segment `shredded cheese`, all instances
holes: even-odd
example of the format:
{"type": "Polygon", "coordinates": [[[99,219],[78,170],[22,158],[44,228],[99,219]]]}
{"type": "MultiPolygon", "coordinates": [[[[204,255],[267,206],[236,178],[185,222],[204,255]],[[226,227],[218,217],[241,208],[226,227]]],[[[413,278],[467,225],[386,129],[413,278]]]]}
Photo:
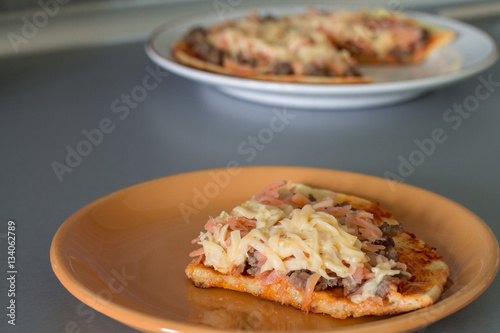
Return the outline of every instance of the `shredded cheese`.
{"type": "Polygon", "coordinates": [[[375,275],[375,277],[369,280],[363,285],[361,294],[355,295],[351,297],[351,301],[355,303],[359,303],[370,297],[375,297],[377,289],[379,285],[386,276],[393,276],[402,272],[399,270],[392,270],[392,266],[396,263],[392,261],[388,261],[386,262],[377,264],[377,266],[371,268],[372,271],[375,275]]]}
{"type": "MultiPolygon", "coordinates": [[[[202,245],[204,254],[203,263],[224,274],[236,274],[243,273],[248,264],[254,270],[253,275],[276,271],[280,275],[286,275],[292,272],[304,270],[328,280],[341,278],[352,294],[348,297],[356,304],[378,296],[379,288],[386,277],[397,275],[412,276],[406,271],[404,264],[374,253],[373,249],[366,253],[362,251],[362,246],[366,251],[368,241],[363,242],[363,229],[359,240],[357,231],[353,232],[351,206],[346,207],[351,213],[340,214],[340,223],[334,215],[328,214],[330,207],[337,207],[345,201],[347,195],[323,189],[312,188],[302,184],[289,184],[289,187],[273,187],[267,188],[253,199],[235,207],[230,213],[224,212],[214,219],[210,219],[205,227],[208,231],[200,234],[198,244],[202,245]],[[278,206],[268,205],[262,202],[274,202],[278,206]]],[[[355,210],[358,219],[369,218],[372,214],[361,210],[355,210]]],[[[380,245],[369,243],[376,249],[380,245]]]]}
{"type": "MultiPolygon", "coordinates": [[[[184,271],[196,286],[222,288],[246,292],[298,308],[305,312],[315,312],[329,314],[336,318],[357,317],[364,315],[384,315],[414,310],[433,302],[433,281],[439,286],[443,285],[448,274],[447,267],[429,245],[404,230],[391,214],[375,202],[350,194],[312,188],[285,180],[277,180],[264,187],[249,200],[215,217],[210,217],[204,226],[205,231],[193,240],[203,247],[190,252],[189,256],[194,258],[184,271]],[[437,269],[439,276],[431,273],[429,267],[419,268],[415,264],[427,256],[437,269]],[[379,231],[376,237],[365,237],[362,229],[379,231]],[[410,274],[407,270],[416,273],[413,279],[410,274]],[[419,286],[424,282],[431,286],[419,286]]],[[[336,184],[342,192],[342,182],[336,184]]]]}
{"type": "MultiPolygon", "coordinates": [[[[329,278],[327,271],[335,272],[339,277],[346,277],[354,273],[355,269],[367,261],[365,254],[361,250],[362,243],[354,236],[348,233],[345,227],[340,225],[333,215],[315,211],[311,205],[307,205],[300,209],[295,209],[287,214],[289,208],[281,209],[277,207],[262,204],[255,200],[251,200],[233,210],[232,215],[257,219],[257,227],[241,238],[240,231],[232,231],[230,237],[232,243],[228,247],[224,241],[226,237],[227,224],[213,235],[209,232],[202,234],[200,244],[205,248],[205,264],[213,266],[217,270],[226,274],[245,262],[247,253],[250,248],[254,248],[267,258],[265,264],[261,267],[261,271],[275,270],[286,273],[296,270],[305,269],[320,273],[324,278],[329,278]]],[[[220,216],[224,219],[228,215],[224,213],[220,216]]]]}
{"type": "Polygon", "coordinates": [[[261,21],[252,17],[230,22],[219,26],[209,35],[209,39],[215,46],[228,52],[233,56],[243,55],[251,59],[258,57],[273,61],[312,63],[322,63],[326,61],[341,66],[349,56],[344,50],[338,50],[337,45],[352,44],[362,52],[381,59],[387,56],[389,52],[399,46],[404,45],[406,37],[398,38],[397,32],[407,28],[418,31],[418,25],[402,14],[392,13],[386,10],[356,11],[339,10],[326,13],[312,12],[304,14],[290,15],[268,21],[261,21]],[[402,23],[394,28],[386,28],[382,22],[396,21],[402,23]]]}
{"type": "Polygon", "coordinates": [[[217,29],[209,35],[209,39],[215,46],[228,52],[235,57],[241,55],[251,58],[260,57],[268,60],[277,61],[311,63],[315,62],[322,63],[326,61],[343,62],[344,52],[338,50],[332,43],[326,34],[319,31],[311,30],[310,26],[316,22],[314,21],[286,17],[275,21],[267,22],[261,22],[250,18],[246,18],[217,29]]]}

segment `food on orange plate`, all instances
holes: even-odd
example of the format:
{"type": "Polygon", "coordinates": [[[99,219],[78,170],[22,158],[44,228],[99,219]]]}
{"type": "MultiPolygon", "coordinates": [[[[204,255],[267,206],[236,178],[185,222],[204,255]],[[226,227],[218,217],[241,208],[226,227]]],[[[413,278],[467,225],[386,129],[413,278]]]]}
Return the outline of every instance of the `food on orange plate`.
{"type": "Polygon", "coordinates": [[[367,315],[386,315],[410,311],[431,305],[440,297],[449,274],[448,267],[432,247],[412,234],[405,231],[392,215],[373,202],[354,196],[287,182],[280,181],[270,185],[252,198],[228,213],[223,211],[218,217],[208,219],[204,230],[193,242],[203,246],[189,255],[196,258],[185,269],[186,274],[196,286],[204,288],[219,287],[248,293],[307,311],[328,314],[336,318],[357,317],[367,315]]]}
{"type": "Polygon", "coordinates": [[[260,17],[253,13],[241,20],[230,20],[208,27],[195,27],[173,45],[173,55],[179,62],[192,67],[216,73],[269,81],[312,83],[362,83],[371,82],[370,78],[363,76],[358,67],[358,63],[393,64],[419,63],[432,51],[451,41],[454,35],[452,31],[437,27],[424,25],[405,15],[384,10],[366,10],[362,11],[344,10],[320,11],[312,9],[305,13],[280,17],[268,16],[260,17]]]}

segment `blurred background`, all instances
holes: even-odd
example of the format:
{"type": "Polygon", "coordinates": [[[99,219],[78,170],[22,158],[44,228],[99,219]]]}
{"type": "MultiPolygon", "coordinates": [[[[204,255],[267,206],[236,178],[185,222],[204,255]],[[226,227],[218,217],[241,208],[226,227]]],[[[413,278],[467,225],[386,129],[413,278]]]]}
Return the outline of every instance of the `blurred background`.
{"type": "MultiPolygon", "coordinates": [[[[296,119],[255,157],[249,158],[238,150],[239,145],[269,126],[273,111],[272,106],[248,103],[225,95],[207,86],[162,71],[157,89],[149,91],[130,109],[130,117],[115,113],[115,102],[138,90],[157,67],[144,52],[144,42],[152,30],[170,19],[196,12],[213,12],[222,4],[234,4],[225,10],[240,6],[250,7],[271,4],[265,0],[0,0],[0,260],[5,275],[6,221],[16,220],[18,237],[17,252],[20,267],[18,279],[18,325],[7,325],[4,307],[0,314],[0,332],[105,332],[128,333],[136,332],[87,307],[65,290],[52,271],[49,254],[52,238],[63,222],[77,210],[96,199],[130,185],[160,177],[190,171],[225,166],[230,161],[238,161],[242,165],[299,165],[351,171],[382,177],[387,171],[396,172],[401,159],[416,151],[415,140],[428,138],[433,129],[444,127],[449,138],[406,178],[406,183],[430,190],[462,204],[484,220],[500,239],[500,206],[498,202],[500,183],[500,112],[500,89],[493,90],[500,81],[500,63],[496,64],[482,73],[406,103],[377,108],[330,112],[291,109],[285,111],[296,119]],[[53,166],[55,162],[64,163],[69,151],[85,140],[83,132],[95,129],[106,119],[113,119],[116,129],[60,179],[53,166]],[[481,81],[489,78],[494,84],[490,99],[482,100],[475,114],[467,114],[459,129],[451,129],[443,118],[447,111],[476,92],[481,81]]],[[[352,5],[389,8],[395,10],[420,10],[461,20],[485,31],[500,44],[500,1],[442,0],[380,0],[321,1],[273,0],[271,3],[352,5]]],[[[500,277],[497,277],[491,288],[475,302],[458,312],[425,329],[426,333],[500,332],[500,277]]],[[[0,302],[5,306],[7,299],[7,281],[4,276],[0,285],[0,302]]]]}
{"type": "MultiPolygon", "coordinates": [[[[17,55],[21,52],[26,53],[79,46],[85,46],[112,42],[129,41],[144,39],[150,31],[167,19],[194,11],[212,10],[218,5],[223,6],[228,1],[218,0],[206,0],[202,1],[188,0],[2,0],[0,4],[0,57],[17,55]],[[14,34],[24,38],[23,33],[28,36],[27,40],[16,40],[14,34]],[[32,32],[27,25],[34,24],[36,31],[32,32]],[[35,39],[29,33],[36,34],[35,39]],[[18,47],[12,47],[17,42],[18,47]]],[[[380,6],[400,10],[410,10],[414,8],[430,8],[439,6],[442,15],[458,18],[462,16],[492,15],[496,11],[500,11],[500,3],[496,1],[450,0],[388,0],[314,1],[276,0],[271,3],[280,3],[280,2],[305,4],[309,3],[344,4],[366,6],[380,6]]],[[[267,4],[271,2],[260,0],[232,0],[228,2],[234,6],[247,6],[267,4]]]]}

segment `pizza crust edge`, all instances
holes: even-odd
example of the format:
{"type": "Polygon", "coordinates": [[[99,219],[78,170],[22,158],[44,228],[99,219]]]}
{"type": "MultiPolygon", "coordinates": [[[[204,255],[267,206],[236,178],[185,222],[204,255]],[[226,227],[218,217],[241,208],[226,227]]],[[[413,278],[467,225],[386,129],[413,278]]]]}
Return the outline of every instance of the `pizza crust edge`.
{"type": "Polygon", "coordinates": [[[249,79],[265,81],[289,83],[323,84],[342,84],[371,83],[372,79],[368,77],[354,77],[330,77],[312,76],[290,75],[257,74],[240,72],[207,62],[191,55],[189,51],[189,48],[185,42],[181,40],[175,43],[172,48],[172,52],[174,59],[181,63],[190,67],[214,73],[249,79]]]}
{"type": "MultiPolygon", "coordinates": [[[[407,264],[415,279],[405,284],[402,291],[398,293],[397,286],[390,286],[391,289],[383,304],[379,304],[369,299],[357,304],[347,298],[329,290],[314,291],[309,312],[328,314],[335,318],[342,319],[349,317],[358,317],[368,315],[391,315],[411,311],[429,306],[436,302],[442,293],[449,274],[449,268],[432,247],[408,232],[403,232],[393,238],[400,256],[400,261],[407,264]]],[[[302,291],[293,286],[285,279],[271,285],[263,285],[262,280],[246,275],[235,276],[222,274],[201,264],[195,265],[191,263],[185,269],[186,276],[194,282],[195,286],[202,288],[210,288],[214,287],[249,293],[260,298],[274,301],[300,309],[303,302],[303,295],[302,291]]]]}

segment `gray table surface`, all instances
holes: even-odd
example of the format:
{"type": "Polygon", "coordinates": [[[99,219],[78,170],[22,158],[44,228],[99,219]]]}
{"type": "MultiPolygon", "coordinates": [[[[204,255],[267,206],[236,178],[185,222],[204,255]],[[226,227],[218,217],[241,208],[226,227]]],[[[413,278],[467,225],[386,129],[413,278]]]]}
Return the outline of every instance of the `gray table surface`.
{"type": "MultiPolygon", "coordinates": [[[[273,115],[273,107],[245,102],[224,95],[213,89],[173,75],[158,78],[161,82],[145,96],[127,106],[120,98],[142,84],[145,76],[157,68],[145,55],[142,42],[134,42],[1,60],[0,96],[0,265],[6,277],[7,221],[14,220],[17,226],[17,261],[16,326],[7,324],[7,282],[4,276],[0,281],[0,332],[134,332],[134,330],[84,306],[59,283],[50,266],[49,249],[54,234],[67,217],[86,204],[118,189],[154,178],[195,170],[225,166],[228,161],[235,160],[242,165],[300,165],[352,171],[382,177],[388,170],[396,174],[401,157],[406,158],[418,148],[414,141],[429,138],[434,128],[443,128],[448,139],[437,145],[434,152],[405,179],[407,183],[433,191],[464,205],[483,219],[500,239],[499,205],[500,171],[500,88],[494,87],[490,97],[480,102],[477,110],[453,122],[445,121],[446,111],[474,94],[482,76],[500,82],[500,63],[480,74],[407,103],[373,109],[342,111],[314,111],[286,109],[291,122],[255,155],[241,153],[237,147],[268,125],[273,115]],[[58,177],[53,168],[54,161],[64,163],[68,146],[75,148],[84,137],[81,131],[95,129],[104,118],[110,118],[114,127],[93,150],[68,172],[58,177]]],[[[424,329],[428,332],[500,332],[500,278],[497,277],[487,291],[465,308],[424,329]]],[[[469,22],[489,32],[498,43],[500,39],[500,20],[496,17],[469,22]]]]}

